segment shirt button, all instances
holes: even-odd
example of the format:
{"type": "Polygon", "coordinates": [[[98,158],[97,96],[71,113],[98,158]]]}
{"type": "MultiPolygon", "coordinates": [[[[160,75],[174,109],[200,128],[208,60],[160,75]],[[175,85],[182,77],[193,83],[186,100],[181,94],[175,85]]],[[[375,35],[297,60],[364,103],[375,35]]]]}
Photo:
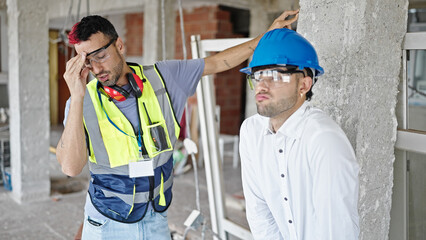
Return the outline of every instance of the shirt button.
{"type": "Polygon", "coordinates": [[[291,224],[292,222],[292,220],[287,221],[291,224]]]}
{"type": "Polygon", "coordinates": [[[289,200],[285,197],[284,200],[287,201],[289,200]]]}
{"type": "Polygon", "coordinates": [[[281,177],[284,178],[286,176],[283,174],[281,174],[281,177]]]}
{"type": "Polygon", "coordinates": [[[279,153],[282,153],[284,151],[281,149],[279,149],[279,153]]]}

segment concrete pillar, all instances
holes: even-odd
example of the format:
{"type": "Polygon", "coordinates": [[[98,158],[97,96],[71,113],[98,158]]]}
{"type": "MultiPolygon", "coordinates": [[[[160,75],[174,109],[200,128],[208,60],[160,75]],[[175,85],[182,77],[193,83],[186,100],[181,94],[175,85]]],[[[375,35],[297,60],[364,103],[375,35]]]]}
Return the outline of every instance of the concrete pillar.
{"type": "Polygon", "coordinates": [[[12,181],[12,196],[17,202],[21,203],[46,199],[49,195],[50,190],[49,171],[47,164],[49,153],[49,103],[48,48],[48,17],[46,13],[49,5],[44,1],[22,0],[7,0],[9,53],[9,86],[10,124],[11,161],[12,181]]]}
{"type": "MultiPolygon", "coordinates": [[[[161,15],[162,11],[161,0],[146,0],[146,3],[144,7],[144,26],[143,47],[144,51],[143,56],[143,64],[152,64],[155,62],[163,59],[162,48],[162,19],[161,15]]],[[[166,34],[165,38],[166,44],[166,59],[172,59],[174,55],[175,45],[174,46],[175,32],[175,20],[176,16],[175,11],[175,0],[165,0],[164,2],[166,34]]]]}
{"type": "Polygon", "coordinates": [[[344,130],[354,147],[360,167],[360,192],[359,209],[361,234],[359,239],[388,239],[393,178],[394,147],[397,123],[395,112],[401,70],[402,42],[406,31],[408,0],[350,0],[346,1],[330,0],[300,0],[301,11],[298,26],[298,31],[313,43],[319,55],[321,65],[325,70],[325,74],[314,87],[313,103],[328,112],[344,130]]]}

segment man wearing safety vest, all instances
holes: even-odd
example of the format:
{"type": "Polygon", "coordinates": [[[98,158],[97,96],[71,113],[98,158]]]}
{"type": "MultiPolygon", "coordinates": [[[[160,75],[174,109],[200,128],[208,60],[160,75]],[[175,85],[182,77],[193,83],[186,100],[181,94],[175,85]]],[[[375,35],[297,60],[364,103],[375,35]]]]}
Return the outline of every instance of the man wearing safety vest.
{"type": "MultiPolygon", "coordinates": [[[[64,78],[72,95],[67,102],[64,131],[57,147],[57,158],[65,174],[72,176],[78,175],[88,161],[91,177],[85,208],[85,218],[82,238],[91,240],[98,239],[143,239],[158,240],[171,238],[167,221],[167,209],[172,201],[173,168],[172,149],[179,135],[180,128],[178,122],[182,115],[185,103],[188,97],[194,94],[196,87],[201,76],[221,72],[234,67],[246,60],[253,52],[261,36],[247,42],[214,55],[201,59],[180,61],[176,60],[158,62],[150,66],[144,66],[125,62],[124,55],[125,50],[123,42],[109,21],[99,16],[88,16],[75,24],[69,35],[70,43],[74,44],[77,55],[67,62],[64,78]],[[86,84],[89,71],[94,75],[95,79],[86,84]]],[[[296,20],[298,11],[286,11],[274,21],[268,30],[287,27],[296,20]],[[292,20],[285,20],[290,15],[297,15],[292,20]]]]}
{"type": "Polygon", "coordinates": [[[312,87],[318,76],[324,73],[323,69],[319,64],[315,48],[303,37],[294,31],[287,29],[275,29],[264,34],[253,54],[253,58],[248,67],[240,70],[246,74],[255,91],[255,99],[258,113],[244,121],[240,130],[240,149],[243,189],[246,202],[246,212],[251,231],[255,239],[328,240],[357,240],[359,233],[359,220],[357,207],[359,182],[358,177],[359,167],[353,149],[344,132],[329,116],[319,109],[311,106],[308,102],[312,96],[312,87]]]}

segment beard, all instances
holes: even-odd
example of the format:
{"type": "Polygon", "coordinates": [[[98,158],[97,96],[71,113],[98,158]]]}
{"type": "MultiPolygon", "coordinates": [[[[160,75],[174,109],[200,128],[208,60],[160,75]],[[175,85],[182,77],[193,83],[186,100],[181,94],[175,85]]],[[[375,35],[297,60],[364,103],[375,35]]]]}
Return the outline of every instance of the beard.
{"type": "Polygon", "coordinates": [[[298,96],[297,93],[297,89],[291,96],[277,100],[279,101],[270,103],[267,105],[261,105],[260,103],[256,103],[257,107],[257,111],[260,115],[271,118],[276,116],[291,109],[296,105],[298,96]]]}
{"type": "Polygon", "coordinates": [[[111,77],[107,80],[100,83],[104,86],[108,86],[109,87],[115,85],[119,79],[122,74],[124,63],[124,61],[121,57],[120,60],[116,66],[114,67],[112,71],[104,71],[96,75],[96,76],[105,74],[109,74],[110,76],[111,77]]]}

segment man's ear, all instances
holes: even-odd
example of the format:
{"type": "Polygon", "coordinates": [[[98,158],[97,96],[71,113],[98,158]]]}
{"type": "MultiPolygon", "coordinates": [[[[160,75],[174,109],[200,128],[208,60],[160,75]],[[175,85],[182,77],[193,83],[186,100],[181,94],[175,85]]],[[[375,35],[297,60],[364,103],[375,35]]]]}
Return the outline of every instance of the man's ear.
{"type": "Polygon", "coordinates": [[[116,48],[118,49],[120,53],[124,55],[125,50],[123,41],[122,40],[120,37],[118,37],[115,44],[116,44],[116,48]]]}
{"type": "Polygon", "coordinates": [[[299,80],[299,87],[300,93],[302,93],[304,95],[311,89],[313,82],[312,78],[308,76],[304,77],[299,80]]]}

